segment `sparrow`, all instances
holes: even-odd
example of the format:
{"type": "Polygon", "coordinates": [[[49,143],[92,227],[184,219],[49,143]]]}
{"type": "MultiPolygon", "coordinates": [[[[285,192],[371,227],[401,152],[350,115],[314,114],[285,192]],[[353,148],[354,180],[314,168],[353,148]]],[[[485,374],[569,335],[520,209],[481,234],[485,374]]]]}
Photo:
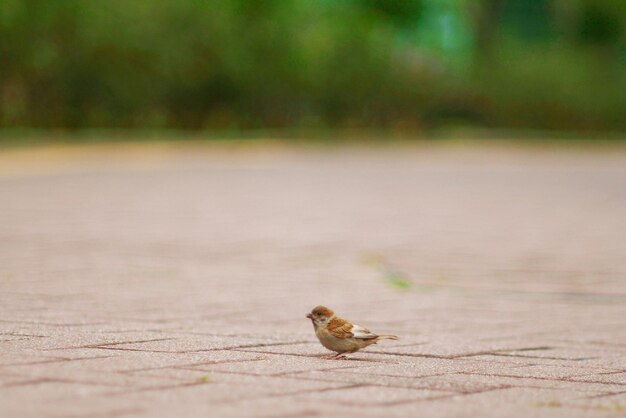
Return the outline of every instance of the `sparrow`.
{"type": "Polygon", "coordinates": [[[321,305],[314,308],[306,317],[312,321],[316,335],[322,345],[329,350],[337,352],[337,355],[331,355],[328,359],[338,359],[345,358],[346,354],[353,353],[383,339],[399,340],[396,335],[376,335],[365,328],[347,321],[339,317],[330,309],[321,305]]]}

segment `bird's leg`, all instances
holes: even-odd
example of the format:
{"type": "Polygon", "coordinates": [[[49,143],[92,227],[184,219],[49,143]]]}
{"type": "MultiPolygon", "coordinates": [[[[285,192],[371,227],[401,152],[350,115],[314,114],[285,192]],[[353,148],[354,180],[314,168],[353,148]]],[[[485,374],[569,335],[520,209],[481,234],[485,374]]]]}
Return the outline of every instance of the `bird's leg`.
{"type": "Polygon", "coordinates": [[[322,356],[322,358],[332,360],[334,360],[342,358],[343,354],[344,353],[334,353],[336,354],[325,355],[327,356],[322,356]]]}
{"type": "Polygon", "coordinates": [[[332,359],[337,360],[347,359],[345,353],[339,353],[332,357],[331,357],[332,359]]]}

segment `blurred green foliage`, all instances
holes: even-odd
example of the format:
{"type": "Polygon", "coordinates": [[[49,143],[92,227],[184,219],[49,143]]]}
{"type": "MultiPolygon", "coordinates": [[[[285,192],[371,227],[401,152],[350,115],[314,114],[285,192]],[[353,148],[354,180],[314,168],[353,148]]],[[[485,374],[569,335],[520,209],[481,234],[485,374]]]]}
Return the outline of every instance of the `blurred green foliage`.
{"type": "Polygon", "coordinates": [[[185,129],[310,128],[343,127],[405,129],[417,130],[453,124],[519,128],[573,130],[626,130],[626,8],[621,0],[246,0],[132,0],[83,1],[79,0],[1,0],[0,5],[0,127],[71,128],[181,128],[185,129]]]}

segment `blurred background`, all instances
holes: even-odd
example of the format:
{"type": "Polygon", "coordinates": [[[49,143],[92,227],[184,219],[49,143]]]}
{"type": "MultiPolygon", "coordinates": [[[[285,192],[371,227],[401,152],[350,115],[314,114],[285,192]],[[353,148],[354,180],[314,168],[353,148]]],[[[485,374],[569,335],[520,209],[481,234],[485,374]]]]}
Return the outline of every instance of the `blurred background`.
{"type": "Polygon", "coordinates": [[[624,132],[626,125],[626,9],[623,0],[243,0],[217,1],[179,0],[88,1],[66,0],[1,0],[0,5],[0,128],[7,130],[165,129],[238,132],[257,129],[362,129],[421,133],[440,128],[463,127],[580,132],[624,132]]]}

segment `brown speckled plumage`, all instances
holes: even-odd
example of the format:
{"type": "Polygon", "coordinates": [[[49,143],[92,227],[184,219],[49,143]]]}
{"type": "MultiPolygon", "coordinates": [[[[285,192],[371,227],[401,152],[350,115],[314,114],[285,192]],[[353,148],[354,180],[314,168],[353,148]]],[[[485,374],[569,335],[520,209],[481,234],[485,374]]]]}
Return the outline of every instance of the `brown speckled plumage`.
{"type": "Polygon", "coordinates": [[[315,332],[321,344],[326,348],[337,353],[339,353],[331,358],[342,358],[344,354],[355,352],[377,342],[382,339],[390,339],[397,340],[399,337],[392,335],[376,335],[365,328],[351,323],[350,322],[336,316],[332,310],[321,305],[314,308],[307,317],[311,319],[314,326],[315,332]]]}

